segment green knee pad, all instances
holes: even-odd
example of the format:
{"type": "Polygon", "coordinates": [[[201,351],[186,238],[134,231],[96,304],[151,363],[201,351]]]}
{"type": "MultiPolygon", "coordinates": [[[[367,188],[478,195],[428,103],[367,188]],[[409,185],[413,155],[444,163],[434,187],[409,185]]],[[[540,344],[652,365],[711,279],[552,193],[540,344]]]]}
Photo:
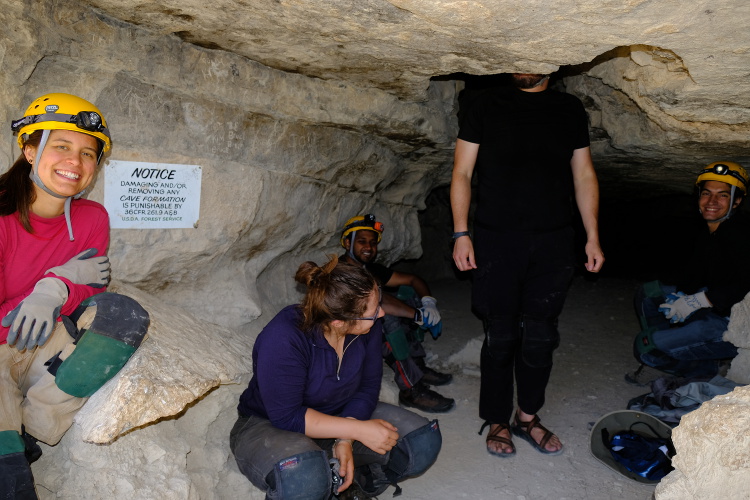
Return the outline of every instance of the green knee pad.
{"type": "Polygon", "coordinates": [[[405,302],[416,297],[416,292],[413,287],[405,285],[400,285],[397,291],[396,297],[401,301],[405,302]]]}
{"type": "Polygon", "coordinates": [[[134,300],[122,295],[111,293],[102,293],[88,299],[82,303],[82,307],[97,306],[95,317],[91,325],[78,340],[76,348],[69,357],[62,362],[57,369],[55,382],[57,387],[66,393],[75,397],[89,397],[117,373],[126,363],[141,343],[147,331],[150,321],[148,313],[134,300]]]}
{"type": "Polygon", "coordinates": [[[15,453],[24,452],[25,448],[23,440],[17,431],[13,430],[8,430],[4,431],[0,431],[0,456],[7,455],[15,453]]]}
{"type": "MultiPolygon", "coordinates": [[[[662,288],[662,283],[658,280],[645,283],[642,286],[643,293],[645,298],[656,298],[664,296],[664,292],[662,288]]],[[[650,328],[648,323],[648,319],[641,313],[639,311],[638,316],[641,327],[645,330],[650,328]]]]}
{"type": "Polygon", "coordinates": [[[653,337],[654,332],[658,331],[658,328],[654,327],[650,327],[641,331],[636,337],[634,343],[634,348],[635,354],[637,359],[640,359],[640,354],[648,353],[656,348],[654,344],[653,337]]]}
{"type": "Polygon", "coordinates": [[[384,335],[391,348],[392,353],[395,359],[399,361],[403,361],[409,357],[410,351],[409,343],[406,337],[405,331],[401,328],[400,328],[395,331],[384,335]]]}
{"type": "Polygon", "coordinates": [[[664,295],[661,282],[658,280],[645,283],[642,286],[645,296],[652,298],[659,297],[664,295]]]}
{"type": "Polygon", "coordinates": [[[56,379],[56,386],[66,393],[76,397],[88,397],[92,395],[124,366],[136,349],[124,343],[106,336],[97,334],[90,330],[85,332],[73,352],[60,366],[57,372],[56,379]]]}

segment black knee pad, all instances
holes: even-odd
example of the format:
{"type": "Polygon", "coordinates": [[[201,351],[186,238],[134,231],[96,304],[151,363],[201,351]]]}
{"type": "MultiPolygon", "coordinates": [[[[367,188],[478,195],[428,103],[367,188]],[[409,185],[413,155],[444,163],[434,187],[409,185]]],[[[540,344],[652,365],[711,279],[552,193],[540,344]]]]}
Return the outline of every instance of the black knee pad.
{"type": "Polygon", "coordinates": [[[534,318],[524,317],[523,324],[522,357],[525,363],[532,367],[547,367],[553,365],[553,352],[559,346],[560,338],[556,319],[543,319],[539,320],[534,318]]]}
{"type": "Polygon", "coordinates": [[[435,461],[442,446],[442,437],[437,419],[414,430],[399,440],[397,445],[390,451],[390,459],[384,471],[390,482],[394,484],[403,479],[421,474],[427,470],[435,461]]]}
{"type": "Polygon", "coordinates": [[[277,500],[328,500],[332,491],[332,477],[328,459],[325,450],[313,450],[286,458],[278,462],[267,476],[266,481],[269,487],[268,497],[277,500]]]}
{"type": "Polygon", "coordinates": [[[514,356],[520,337],[521,332],[520,327],[520,320],[516,317],[505,316],[485,319],[483,321],[485,336],[485,340],[482,350],[482,355],[490,358],[493,362],[504,363],[509,362],[514,356]]]}

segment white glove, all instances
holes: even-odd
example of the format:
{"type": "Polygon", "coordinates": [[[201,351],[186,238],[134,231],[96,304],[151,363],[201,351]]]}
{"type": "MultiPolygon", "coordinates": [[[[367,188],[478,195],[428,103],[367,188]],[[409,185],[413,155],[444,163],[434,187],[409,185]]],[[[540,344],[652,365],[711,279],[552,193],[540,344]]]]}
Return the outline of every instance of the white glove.
{"type": "Polygon", "coordinates": [[[3,318],[1,323],[3,327],[10,327],[6,342],[10,345],[15,343],[15,347],[20,351],[33,348],[37,345],[43,345],[53,330],[61,309],[68,297],[68,290],[66,284],[57,278],[48,277],[38,281],[30,295],[28,296],[3,318]]]}
{"type": "Polygon", "coordinates": [[[73,283],[81,285],[86,285],[97,288],[105,287],[109,283],[110,277],[110,264],[107,255],[96,257],[97,248],[90,248],[80,253],[72,258],[65,264],[48,269],[46,273],[53,273],[58,276],[63,277],[69,280],[73,283]]]}
{"type": "Polygon", "coordinates": [[[671,323],[683,322],[690,317],[693,313],[702,308],[710,308],[712,305],[706,296],[704,291],[691,295],[686,295],[680,291],[676,294],[671,294],[667,296],[667,301],[659,306],[659,309],[671,323]]]}
{"type": "Polygon", "coordinates": [[[420,318],[415,319],[415,322],[419,325],[423,325],[429,328],[438,324],[441,320],[440,314],[436,306],[437,302],[435,298],[430,296],[425,296],[421,298],[422,307],[418,309],[420,318]]]}

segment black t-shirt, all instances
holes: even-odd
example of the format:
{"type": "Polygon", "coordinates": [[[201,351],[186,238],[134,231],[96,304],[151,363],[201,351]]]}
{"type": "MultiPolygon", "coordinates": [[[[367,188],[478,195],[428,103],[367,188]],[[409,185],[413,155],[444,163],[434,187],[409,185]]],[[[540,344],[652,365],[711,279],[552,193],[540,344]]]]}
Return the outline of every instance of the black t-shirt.
{"type": "Polygon", "coordinates": [[[717,313],[729,317],[732,305],[741,301],[750,290],[750,221],[744,213],[737,213],[727,220],[722,222],[714,232],[710,233],[704,220],[697,216],[683,232],[691,238],[689,243],[674,248],[670,268],[662,279],[665,283],[677,286],[678,290],[688,294],[692,294],[707,286],[707,295],[717,313]]]}
{"type": "MultiPolygon", "coordinates": [[[[377,263],[369,263],[364,265],[365,269],[367,269],[379,283],[381,287],[385,287],[388,282],[391,278],[394,272],[394,271],[387,267],[377,263]]],[[[347,261],[347,254],[341,256],[339,260],[343,262],[347,261]]]]}
{"type": "Polygon", "coordinates": [[[570,162],[574,150],[589,146],[588,118],[580,100],[572,95],[549,90],[538,92],[525,92],[513,87],[489,89],[473,101],[470,108],[464,113],[458,138],[480,145],[475,169],[478,176],[478,192],[475,225],[500,232],[546,232],[571,225],[573,182],[570,162]]]}

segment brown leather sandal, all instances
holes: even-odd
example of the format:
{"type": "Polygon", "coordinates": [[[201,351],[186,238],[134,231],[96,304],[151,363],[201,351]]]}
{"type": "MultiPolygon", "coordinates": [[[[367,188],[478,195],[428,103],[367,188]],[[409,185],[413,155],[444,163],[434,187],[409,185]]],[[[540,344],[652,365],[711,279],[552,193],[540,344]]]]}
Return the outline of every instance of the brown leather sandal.
{"type": "MultiPolygon", "coordinates": [[[[511,439],[500,436],[498,434],[504,430],[510,430],[510,425],[502,423],[504,424],[498,424],[498,427],[494,431],[490,430],[486,439],[486,443],[493,441],[512,447],[510,452],[499,452],[492,450],[488,447],[487,448],[488,453],[492,455],[506,458],[514,456],[516,453],[516,449],[511,439]]],[[[489,421],[485,421],[478,434],[481,435],[485,428],[492,425],[489,421]]]]}
{"type": "Polygon", "coordinates": [[[546,446],[554,434],[541,424],[538,415],[535,415],[531,421],[525,422],[520,420],[517,412],[514,417],[514,423],[511,429],[512,433],[528,442],[538,451],[544,454],[553,455],[561,454],[563,450],[562,443],[560,449],[553,451],[547,450],[546,446]],[[538,428],[542,430],[544,434],[540,442],[536,442],[532,437],[531,433],[534,428],[538,428]]]}

